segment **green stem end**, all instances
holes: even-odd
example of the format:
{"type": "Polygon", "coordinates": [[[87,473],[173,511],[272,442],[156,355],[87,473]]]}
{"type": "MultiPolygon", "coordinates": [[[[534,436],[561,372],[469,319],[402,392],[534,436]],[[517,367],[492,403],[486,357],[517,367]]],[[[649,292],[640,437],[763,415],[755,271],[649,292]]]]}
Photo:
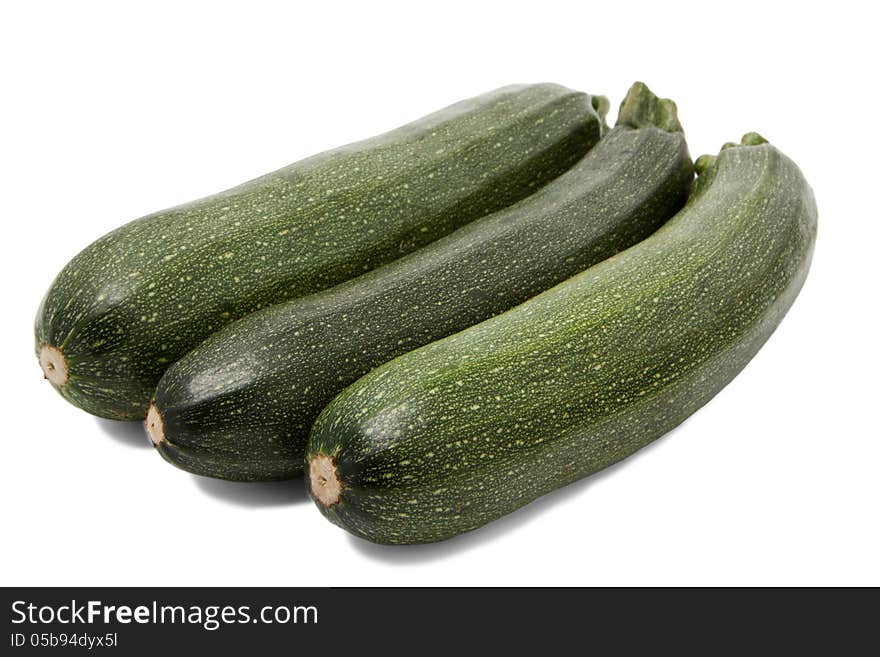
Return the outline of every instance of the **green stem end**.
{"type": "Polygon", "coordinates": [[[609,130],[609,128],[606,122],[606,117],[610,109],[610,102],[606,96],[601,95],[597,96],[591,96],[591,103],[593,108],[598,115],[599,116],[603,135],[609,130]]]}
{"type": "MultiPolygon", "coordinates": [[[[752,146],[758,146],[769,143],[766,139],[756,132],[749,132],[744,135],[739,143],[733,142],[727,142],[723,144],[720,150],[723,151],[733,148],[738,148],[752,146]]],[[[717,155],[704,154],[697,159],[694,165],[698,176],[703,176],[707,171],[713,167],[717,159],[717,155]]]]}
{"type": "Polygon", "coordinates": [[[624,100],[621,104],[616,125],[627,125],[634,128],[640,128],[652,126],[670,132],[684,132],[678,118],[676,105],[672,100],[658,98],[643,82],[636,82],[630,88],[624,100]]]}

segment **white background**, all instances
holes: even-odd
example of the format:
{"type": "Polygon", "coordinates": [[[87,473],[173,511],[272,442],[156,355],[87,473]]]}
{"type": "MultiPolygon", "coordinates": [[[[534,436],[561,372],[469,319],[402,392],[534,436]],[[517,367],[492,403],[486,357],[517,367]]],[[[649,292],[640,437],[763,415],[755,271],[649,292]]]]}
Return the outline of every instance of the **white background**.
{"type": "Polygon", "coordinates": [[[878,385],[878,114],[876,21],[852,2],[817,12],[811,3],[680,3],[543,2],[403,4],[396,8],[373,3],[141,3],[6,3],[0,15],[2,240],[2,407],[0,584],[9,585],[570,585],[880,585],[880,438],[876,417],[878,385]],[[805,288],[777,333],[737,379],[682,427],[623,463],[469,535],[431,546],[387,548],[368,544],[329,524],[305,497],[302,481],[273,484],[234,484],[196,478],[165,463],[149,446],[139,427],[95,419],[63,401],[42,378],[32,350],[32,323],[39,301],[60,267],[92,240],[131,218],[223,189],[318,151],[390,129],[457,100],[512,82],[552,81],[611,97],[615,109],[630,83],[638,79],[677,102],[694,157],[756,129],[799,163],[816,192],[820,215],[816,256],[805,288]]]}

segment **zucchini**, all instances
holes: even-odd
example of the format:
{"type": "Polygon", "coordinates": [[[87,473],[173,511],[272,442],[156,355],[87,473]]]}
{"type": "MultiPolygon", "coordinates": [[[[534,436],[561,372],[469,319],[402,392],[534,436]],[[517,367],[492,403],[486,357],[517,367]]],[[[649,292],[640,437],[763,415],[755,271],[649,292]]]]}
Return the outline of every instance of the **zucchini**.
{"type": "Polygon", "coordinates": [[[794,162],[752,133],[739,145],[697,162],[699,177],[686,207],[648,239],[497,317],[404,355],[376,369],[346,389],[321,413],[309,441],[310,492],[324,516],[352,533],[377,543],[420,543],[445,539],[488,523],[549,492],[621,460],[679,424],[706,403],[742,369],[773,332],[799,292],[808,271],[816,233],[817,212],[812,191],[794,162]]]}
{"type": "Polygon", "coordinates": [[[516,202],[568,169],[600,138],[601,120],[587,95],[553,84],[509,86],[452,106],[387,134],[320,154],[217,195],[141,218],[104,236],[76,256],[56,278],[37,313],[35,347],[46,378],[73,404],[93,414],[114,419],[143,419],[161,373],[215,330],[264,306],[327,288],[404,255],[476,218],[516,202]]]}
{"type": "Polygon", "coordinates": [[[694,174],[672,101],[658,100],[644,85],[636,84],[626,99],[616,127],[573,168],[520,203],[474,222],[408,256],[328,290],[263,310],[233,323],[212,336],[169,369],[159,383],[146,425],[153,441],[165,460],[193,473],[234,480],[264,480],[302,475],[308,432],[323,407],[344,388],[371,369],[407,351],[463,329],[506,310],[599,261],[647,237],[684,204],[694,174]]]}

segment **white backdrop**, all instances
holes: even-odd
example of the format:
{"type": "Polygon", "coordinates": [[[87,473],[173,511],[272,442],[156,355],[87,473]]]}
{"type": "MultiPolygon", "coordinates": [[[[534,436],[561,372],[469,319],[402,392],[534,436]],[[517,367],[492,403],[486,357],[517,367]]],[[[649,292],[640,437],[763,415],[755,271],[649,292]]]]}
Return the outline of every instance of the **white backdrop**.
{"type": "Polygon", "coordinates": [[[854,1],[815,11],[812,3],[728,3],[635,3],[597,7],[582,2],[438,3],[140,3],[6,3],[0,13],[0,154],[3,230],[2,401],[0,585],[429,585],[880,584],[880,434],[875,417],[877,382],[878,141],[875,22],[854,1]],[[452,102],[512,82],[552,81],[611,97],[614,109],[631,82],[638,79],[677,101],[693,157],[756,129],[798,162],[816,191],[820,239],[805,288],[781,327],[747,369],[709,405],[668,436],[617,466],[569,487],[477,532],[432,546],[387,548],[356,540],[326,521],[305,497],[303,483],[237,484],[204,480],[173,468],[153,452],[139,427],[95,419],[63,401],[42,378],[33,351],[33,320],[39,301],[60,267],[92,240],[129,219],[223,189],[313,153],[392,128],[452,102]]]}

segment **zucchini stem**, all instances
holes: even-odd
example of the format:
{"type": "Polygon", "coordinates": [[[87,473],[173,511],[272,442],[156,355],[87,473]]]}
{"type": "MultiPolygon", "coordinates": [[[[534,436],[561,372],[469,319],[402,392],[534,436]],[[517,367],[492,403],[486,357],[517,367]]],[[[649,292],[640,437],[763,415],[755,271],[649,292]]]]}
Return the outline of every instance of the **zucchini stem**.
{"type": "Polygon", "coordinates": [[[145,427],[152,443],[156,447],[166,440],[164,428],[164,422],[161,414],[154,402],[150,404],[147,416],[144,422],[145,427]]]}
{"type": "Polygon", "coordinates": [[[616,125],[626,125],[635,128],[655,127],[670,132],[684,132],[678,118],[676,105],[672,100],[658,98],[643,82],[635,82],[630,88],[619,109],[616,125]]]}
{"type": "Polygon", "coordinates": [[[44,343],[41,348],[39,360],[45,379],[49,380],[54,386],[59,388],[64,386],[67,382],[69,378],[69,370],[66,358],[60,349],[44,343]]]}
{"type": "Polygon", "coordinates": [[[339,476],[334,457],[319,453],[310,458],[309,467],[310,482],[312,495],[328,509],[339,502],[343,488],[339,476]]]}
{"type": "Polygon", "coordinates": [[[602,135],[606,134],[610,130],[606,122],[606,117],[610,108],[610,102],[606,96],[599,95],[597,96],[591,96],[591,105],[598,115],[600,120],[602,135]]]}

